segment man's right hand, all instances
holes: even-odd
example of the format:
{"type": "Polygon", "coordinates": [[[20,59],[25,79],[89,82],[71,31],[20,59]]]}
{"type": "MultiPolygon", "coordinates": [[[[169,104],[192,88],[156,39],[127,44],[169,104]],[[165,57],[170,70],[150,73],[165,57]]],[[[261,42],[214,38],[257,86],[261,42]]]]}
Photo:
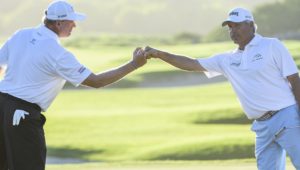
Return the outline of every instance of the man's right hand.
{"type": "Polygon", "coordinates": [[[197,59],[194,59],[186,56],[173,54],[168,52],[159,50],[148,46],[146,47],[145,48],[145,52],[144,56],[148,59],[153,58],[158,58],[180,69],[188,71],[206,71],[200,64],[197,59]]]}
{"type": "Polygon", "coordinates": [[[145,54],[144,54],[147,59],[154,58],[159,58],[162,52],[163,51],[160,51],[156,49],[149,46],[145,47],[145,54]]]}
{"type": "Polygon", "coordinates": [[[146,56],[144,54],[144,50],[142,48],[138,47],[138,49],[137,47],[133,53],[133,58],[131,62],[132,64],[136,69],[146,64],[147,62],[146,56]]]}

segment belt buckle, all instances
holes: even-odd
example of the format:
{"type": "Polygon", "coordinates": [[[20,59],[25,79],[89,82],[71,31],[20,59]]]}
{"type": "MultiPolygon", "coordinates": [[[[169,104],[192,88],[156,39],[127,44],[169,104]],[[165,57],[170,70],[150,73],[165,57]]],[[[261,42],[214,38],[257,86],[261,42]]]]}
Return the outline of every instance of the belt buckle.
{"type": "Polygon", "coordinates": [[[255,120],[260,121],[264,121],[269,119],[275,115],[278,111],[279,110],[275,111],[269,111],[267,112],[262,116],[255,120]]]}

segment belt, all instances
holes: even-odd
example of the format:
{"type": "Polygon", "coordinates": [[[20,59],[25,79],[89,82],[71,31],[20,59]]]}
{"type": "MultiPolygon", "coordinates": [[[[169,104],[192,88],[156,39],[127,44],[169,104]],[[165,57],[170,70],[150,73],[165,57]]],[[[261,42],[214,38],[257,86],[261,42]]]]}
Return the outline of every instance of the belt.
{"type": "Polygon", "coordinates": [[[265,113],[260,117],[255,120],[257,121],[264,121],[269,119],[275,115],[275,114],[279,112],[279,110],[275,111],[269,111],[265,113]]]}
{"type": "Polygon", "coordinates": [[[40,112],[41,112],[41,110],[40,106],[34,103],[29,102],[19,98],[13,96],[9,94],[0,92],[0,95],[7,98],[8,99],[16,101],[20,103],[22,103],[26,105],[28,105],[33,108],[34,108],[40,112]]]}

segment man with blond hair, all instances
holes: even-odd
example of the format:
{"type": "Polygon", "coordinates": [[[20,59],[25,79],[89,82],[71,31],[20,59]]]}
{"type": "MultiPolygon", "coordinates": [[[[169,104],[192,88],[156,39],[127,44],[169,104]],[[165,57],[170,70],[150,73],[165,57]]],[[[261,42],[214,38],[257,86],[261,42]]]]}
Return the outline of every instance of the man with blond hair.
{"type": "Polygon", "coordinates": [[[72,6],[67,1],[55,1],[50,4],[45,12],[44,23],[36,28],[23,29],[18,31],[6,41],[0,50],[0,64],[7,64],[7,70],[4,78],[0,83],[0,170],[45,170],[46,148],[43,126],[46,120],[41,111],[46,111],[52,102],[61,90],[67,80],[76,86],[83,85],[97,88],[105,86],[118,80],[146,63],[146,59],[143,54],[143,50],[139,47],[134,51],[132,60],[119,67],[99,74],[95,74],[78,62],[74,55],[61,46],[58,38],[70,37],[72,30],[76,25],[75,21],[84,19],[85,15],[75,12],[72,6]]]}

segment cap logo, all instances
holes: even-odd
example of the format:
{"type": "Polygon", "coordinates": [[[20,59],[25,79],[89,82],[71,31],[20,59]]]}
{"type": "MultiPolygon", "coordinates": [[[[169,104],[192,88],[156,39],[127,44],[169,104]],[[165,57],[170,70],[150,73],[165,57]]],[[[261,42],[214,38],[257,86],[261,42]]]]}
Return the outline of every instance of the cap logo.
{"type": "Polygon", "coordinates": [[[228,15],[230,16],[235,15],[235,16],[239,16],[239,12],[232,12],[228,15]]]}
{"type": "Polygon", "coordinates": [[[75,11],[72,5],[68,3],[64,0],[52,0],[55,2],[50,3],[46,10],[48,12],[44,14],[46,18],[52,20],[66,20],[77,21],[84,20],[86,16],[87,15],[83,14],[75,12],[75,11]]]}
{"type": "Polygon", "coordinates": [[[60,18],[64,18],[67,17],[67,14],[63,14],[65,15],[59,15],[56,17],[60,18]]]}

